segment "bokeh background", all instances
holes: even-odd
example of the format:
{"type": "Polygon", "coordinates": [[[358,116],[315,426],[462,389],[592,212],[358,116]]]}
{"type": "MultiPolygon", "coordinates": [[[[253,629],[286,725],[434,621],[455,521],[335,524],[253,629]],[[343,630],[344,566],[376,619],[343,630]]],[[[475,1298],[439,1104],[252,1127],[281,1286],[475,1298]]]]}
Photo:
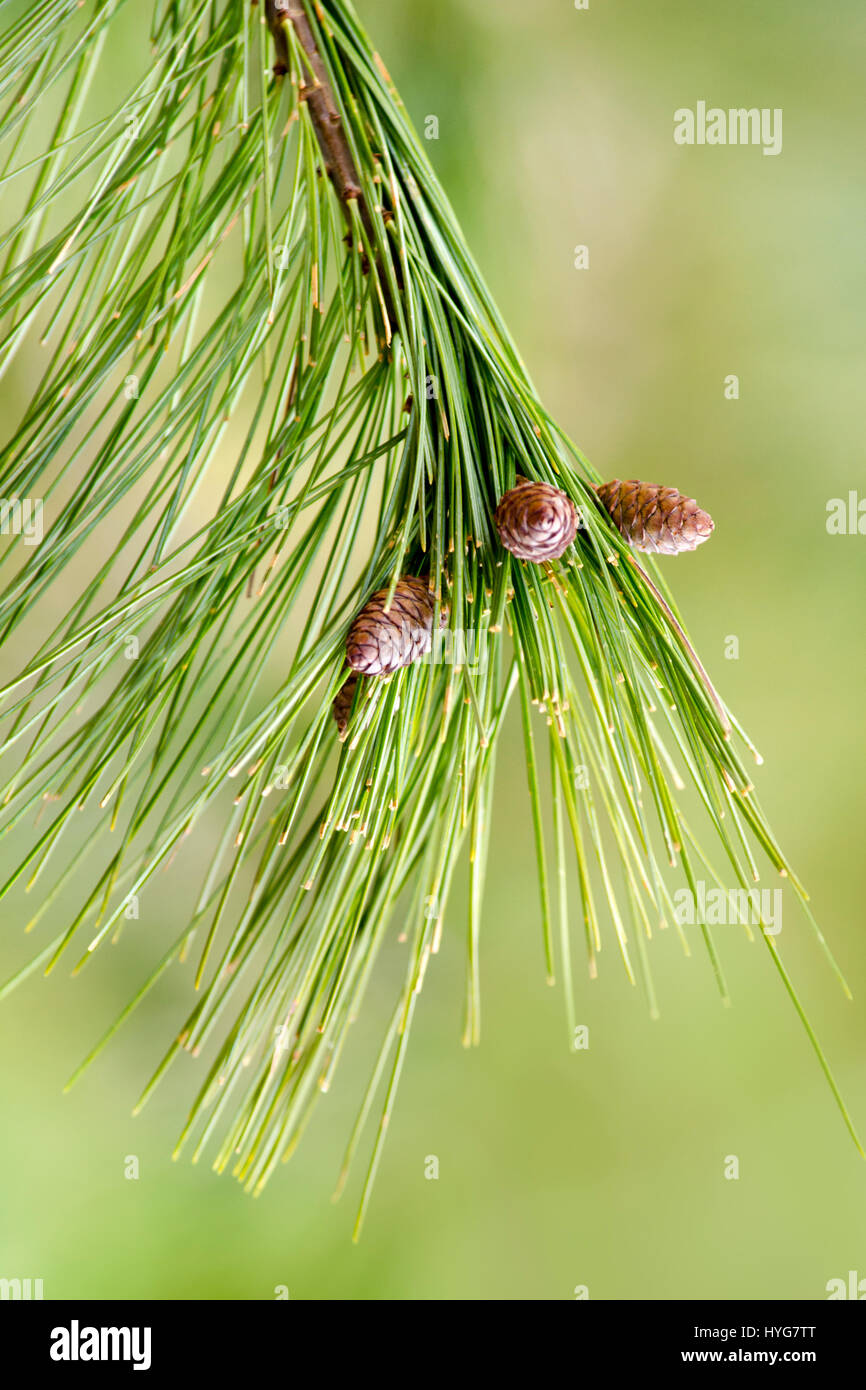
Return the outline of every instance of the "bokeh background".
{"type": "MultiPolygon", "coordinates": [[[[584,12],[566,0],[358,0],[358,8],[420,129],[431,113],[440,123],[430,154],[543,398],[604,475],[672,482],[696,496],[717,520],[713,543],[665,568],[705,663],[765,755],[757,788],[856,995],[844,1000],[804,921],[788,909],[780,944],[857,1121],[866,1132],[866,941],[864,937],[864,536],[827,534],[826,502],[866,486],[863,447],[866,293],[862,111],[866,16],[858,0],[822,7],[809,0],[731,0],[723,6],[592,0],[584,12]],[[672,142],[673,111],[703,99],[710,105],[784,108],[784,151],[774,159],[751,147],[681,148],[672,142]],[[573,268],[576,245],[589,246],[589,269],[573,268]],[[724,379],[739,376],[740,399],[725,399],[724,379]],[[739,659],[725,660],[725,639],[739,638],[739,659]]],[[[764,946],[730,927],[717,933],[734,1003],[722,1008],[704,955],[684,958],[671,931],[650,946],[662,1017],[653,1022],[608,945],[593,983],[577,970],[577,1016],[591,1031],[588,1051],[569,1052],[562,993],[545,982],[520,737],[512,723],[501,758],[483,943],[483,1046],[472,1054],[460,1047],[464,960],[460,891],[455,894],[441,952],[429,973],[362,1243],[349,1241],[363,1164],[339,1205],[329,1197],[392,989],[388,968],[369,996],[355,1046],[293,1160],[254,1202],[230,1179],[168,1158],[195,1080],[182,1066],[135,1121],[129,1110],[185,1011],[190,968],[170,975],[79,1088],[61,1096],[64,1081],[158,956],[152,941],[180,928],[178,901],[166,890],[152,930],[130,931],[79,979],[36,979],[1,1004],[0,1276],[43,1278],[46,1297],[268,1299],[284,1284],[294,1299],[570,1299],[582,1284],[593,1299],[825,1298],[828,1279],[866,1272],[866,1166],[853,1147],[764,946]],[[139,1157],[139,1180],[124,1179],[126,1155],[139,1157]],[[739,1157],[740,1179],[725,1180],[726,1156],[739,1157]],[[426,1156],[439,1157],[439,1180],[425,1180],[426,1156]]],[[[26,955],[18,908],[7,909],[0,944],[3,977],[26,955]]],[[[25,387],[20,375],[9,382],[13,415],[25,387]]],[[[122,80],[123,49],[112,54],[112,82],[122,80]]]]}

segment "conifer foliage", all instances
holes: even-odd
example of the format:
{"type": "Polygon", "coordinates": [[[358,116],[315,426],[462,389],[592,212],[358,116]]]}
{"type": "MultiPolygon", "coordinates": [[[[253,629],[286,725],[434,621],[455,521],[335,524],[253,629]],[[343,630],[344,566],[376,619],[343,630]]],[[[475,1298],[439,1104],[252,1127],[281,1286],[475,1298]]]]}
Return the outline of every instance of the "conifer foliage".
{"type": "MultiPolygon", "coordinates": [[[[375,1106],[387,1122],[426,974],[443,944],[466,953],[466,1045],[478,1043],[484,876],[494,813],[496,749],[510,706],[523,731],[545,969],[565,980],[569,1036],[573,1036],[572,955],[581,939],[592,976],[607,938],[656,1010],[649,960],[656,930],[675,926],[671,887],[713,870],[679,801],[690,784],[731,886],[751,886],[758,871],[787,874],[792,894],[806,898],[759,808],[744,760],[750,747],[696,659],[673,607],[595,498],[601,478],[542,406],[386,69],[347,0],[154,0],[151,28],[122,0],[48,0],[8,11],[0,83],[3,201],[15,214],[2,239],[0,366],[23,402],[0,455],[2,498],[42,499],[45,538],[29,549],[10,536],[0,552],[0,779],[9,922],[60,927],[8,987],[61,961],[79,969],[123,929],[146,934],[149,908],[196,843],[207,845],[207,866],[177,937],[117,1022],[122,1023],[169,966],[187,968],[191,1009],[138,1104],[183,1051],[198,1059],[201,1083],[178,1145],[259,1191],[296,1145],[318,1096],[331,1085],[383,948],[404,937],[405,974],[348,1150],[344,1177],[375,1106]],[[450,636],[472,633],[482,660],[438,659],[426,642],[357,681],[347,668],[347,635],[371,598],[386,620],[407,579],[422,583],[427,630],[445,613],[450,636]],[[554,559],[538,565],[503,547],[493,516],[519,475],[562,496],[575,523],[554,559]],[[131,53],[128,93],[114,106],[106,80],[117,35],[131,53]],[[459,864],[470,866],[467,902],[451,894],[459,864]]],[[[386,1131],[382,1122],[368,1150],[360,1223],[386,1131]]],[[[699,928],[722,995],[723,966],[708,926],[699,928]]],[[[800,1011],[773,936],[762,939],[800,1011]]]]}

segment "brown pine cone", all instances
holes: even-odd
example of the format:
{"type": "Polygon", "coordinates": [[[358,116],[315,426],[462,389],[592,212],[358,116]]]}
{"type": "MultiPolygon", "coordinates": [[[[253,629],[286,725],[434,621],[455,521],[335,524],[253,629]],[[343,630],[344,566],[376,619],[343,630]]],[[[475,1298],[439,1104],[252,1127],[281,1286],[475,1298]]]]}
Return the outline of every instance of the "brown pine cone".
{"type": "Polygon", "coordinates": [[[494,523],[503,545],[517,557],[536,562],[560,557],[573,541],[578,527],[578,510],[566,494],[550,484],[530,481],[518,477],[516,485],[501,497],[494,515],[494,523]]]}
{"type": "Polygon", "coordinates": [[[345,739],[348,727],[349,718],[355,693],[360,677],[353,672],[347,678],[335,697],[332,706],[332,712],[337,724],[339,738],[341,742],[345,739]]]}
{"type": "Polygon", "coordinates": [[[663,487],[634,480],[622,481],[617,479],[596,488],[598,498],[620,532],[633,547],[639,551],[670,554],[693,550],[710,536],[714,528],[713,519],[692,499],[686,497],[675,488],[663,487]]]}
{"type": "Polygon", "coordinates": [[[375,593],[354,620],[347,635],[346,652],[348,664],[354,671],[364,675],[385,675],[410,664],[430,650],[436,603],[435,596],[429,591],[427,578],[404,576],[397,583],[389,610],[385,612],[388,590],[383,588],[375,593]]]}

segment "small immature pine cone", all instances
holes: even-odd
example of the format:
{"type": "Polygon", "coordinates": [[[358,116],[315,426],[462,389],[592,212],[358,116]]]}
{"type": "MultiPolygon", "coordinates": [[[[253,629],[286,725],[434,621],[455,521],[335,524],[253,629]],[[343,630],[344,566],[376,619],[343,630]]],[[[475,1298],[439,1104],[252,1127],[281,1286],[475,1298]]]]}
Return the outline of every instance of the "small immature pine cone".
{"type": "Polygon", "coordinates": [[[692,499],[686,497],[675,488],[663,487],[635,480],[623,481],[617,479],[596,488],[598,498],[620,532],[633,547],[639,551],[672,554],[693,550],[710,536],[714,528],[713,519],[692,499]]]}
{"type": "Polygon", "coordinates": [[[348,723],[355,693],[360,677],[353,672],[347,678],[334,699],[332,706],[332,712],[337,724],[339,738],[341,742],[345,739],[348,727],[348,723]]]}
{"type": "Polygon", "coordinates": [[[542,482],[532,482],[519,478],[515,486],[503,495],[494,514],[494,523],[504,546],[517,557],[538,563],[544,560],[559,558],[574,540],[578,526],[579,515],[576,507],[567,495],[552,485],[542,482]]]}
{"type": "Polygon", "coordinates": [[[426,578],[404,576],[397,582],[389,610],[384,611],[389,589],[378,590],[370,599],[351,624],[346,641],[346,655],[349,666],[357,673],[370,676],[385,675],[410,664],[430,650],[433,624],[437,605],[426,578]]]}

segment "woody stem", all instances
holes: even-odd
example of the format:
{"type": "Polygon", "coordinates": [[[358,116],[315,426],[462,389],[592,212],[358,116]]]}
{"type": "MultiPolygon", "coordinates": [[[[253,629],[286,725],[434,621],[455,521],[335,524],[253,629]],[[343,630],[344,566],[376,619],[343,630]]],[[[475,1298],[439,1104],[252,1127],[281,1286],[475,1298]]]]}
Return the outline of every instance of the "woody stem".
{"type": "MultiPolygon", "coordinates": [[[[356,201],[363,229],[370,246],[375,247],[377,238],[374,222],[364,193],[331,83],[306,11],[300,0],[265,0],[267,22],[274,42],[276,57],[273,74],[280,76],[289,71],[290,55],[285,23],[290,22],[306,59],[305,69],[300,78],[299,99],[306,103],[328,175],[338,195],[346,222],[351,234],[353,226],[349,204],[356,201]]],[[[381,259],[377,257],[376,268],[382,299],[381,307],[385,318],[385,336],[388,343],[397,320],[387,278],[381,259]]]]}

